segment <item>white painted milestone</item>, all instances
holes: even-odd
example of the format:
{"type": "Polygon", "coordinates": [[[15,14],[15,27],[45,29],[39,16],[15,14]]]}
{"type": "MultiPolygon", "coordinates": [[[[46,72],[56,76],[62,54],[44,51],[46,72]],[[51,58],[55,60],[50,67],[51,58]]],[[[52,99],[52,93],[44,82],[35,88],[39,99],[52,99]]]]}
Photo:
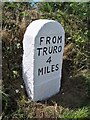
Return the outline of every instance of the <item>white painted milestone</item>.
{"type": "Polygon", "coordinates": [[[29,98],[31,97],[33,101],[43,100],[46,99],[59,92],[61,84],[62,69],[62,65],[64,46],[64,41],[65,33],[63,28],[59,22],[53,20],[41,19],[40,20],[36,20],[34,21],[28,26],[24,35],[23,44],[23,51],[24,49],[23,58],[23,77],[25,84],[26,88],[29,98]]]}

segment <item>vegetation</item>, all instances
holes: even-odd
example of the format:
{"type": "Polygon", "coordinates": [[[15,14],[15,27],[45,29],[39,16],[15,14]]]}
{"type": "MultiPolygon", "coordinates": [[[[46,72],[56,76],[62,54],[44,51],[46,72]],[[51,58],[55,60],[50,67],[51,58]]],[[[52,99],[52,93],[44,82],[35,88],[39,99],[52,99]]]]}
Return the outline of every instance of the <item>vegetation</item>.
{"type": "Polygon", "coordinates": [[[90,24],[90,6],[89,2],[87,3],[70,3],[72,2],[66,3],[67,2],[61,3],[47,3],[49,2],[43,3],[38,3],[34,4],[34,6],[30,3],[24,2],[26,3],[8,3],[8,2],[3,4],[2,15],[2,28],[1,32],[2,36],[2,52],[3,50],[2,57],[3,63],[2,74],[3,82],[1,94],[2,92],[2,119],[5,120],[28,120],[31,118],[66,118],[64,119],[72,118],[70,119],[79,118],[90,118],[90,62],[90,53],[89,49],[90,43],[89,39],[90,37],[90,32],[89,28],[90,24]],[[27,26],[34,20],[38,19],[42,19],[40,18],[48,19],[52,19],[56,20],[61,23],[65,30],[65,45],[63,63],[63,69],[62,82],[61,91],[56,95],[46,100],[39,102],[34,102],[30,99],[28,99],[22,77],[22,59],[23,51],[22,44],[23,36],[27,26]]]}

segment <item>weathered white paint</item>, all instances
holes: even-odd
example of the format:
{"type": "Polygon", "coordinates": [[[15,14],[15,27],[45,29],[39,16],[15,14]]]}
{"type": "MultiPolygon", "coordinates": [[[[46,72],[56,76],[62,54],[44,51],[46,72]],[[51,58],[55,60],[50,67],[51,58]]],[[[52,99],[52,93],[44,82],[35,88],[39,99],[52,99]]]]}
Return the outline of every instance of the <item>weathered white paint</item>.
{"type": "Polygon", "coordinates": [[[64,30],[60,23],[56,21],[52,20],[42,19],[38,20],[33,21],[29,26],[28,26],[24,35],[23,44],[23,51],[24,49],[23,58],[23,77],[28,95],[28,96],[32,98],[33,101],[43,100],[46,99],[59,92],[61,84],[61,77],[63,53],[64,45],[64,37],[65,35],[64,30]]]}

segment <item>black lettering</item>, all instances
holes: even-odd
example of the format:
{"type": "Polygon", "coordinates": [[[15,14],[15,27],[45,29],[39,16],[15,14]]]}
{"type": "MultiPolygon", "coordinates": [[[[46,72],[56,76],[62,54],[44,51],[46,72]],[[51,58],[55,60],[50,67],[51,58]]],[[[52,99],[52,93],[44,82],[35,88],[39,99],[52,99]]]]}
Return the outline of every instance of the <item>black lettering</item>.
{"type": "Polygon", "coordinates": [[[53,53],[57,53],[57,46],[54,46],[53,53]]]}
{"type": "Polygon", "coordinates": [[[44,74],[46,74],[46,66],[44,69],[44,74]]]}
{"type": "Polygon", "coordinates": [[[43,49],[41,48],[37,48],[38,52],[38,56],[42,55],[40,53],[42,52],[39,52],[43,49]]]}
{"type": "Polygon", "coordinates": [[[43,75],[43,68],[40,69],[39,67],[38,72],[38,76],[43,75]]]}
{"type": "Polygon", "coordinates": [[[52,39],[52,41],[55,45],[56,41],[56,37],[55,35],[52,39]]]}
{"type": "Polygon", "coordinates": [[[50,71],[47,65],[47,73],[50,73],[50,71]]]}
{"type": "Polygon", "coordinates": [[[56,72],[59,68],[59,64],[56,64],[56,72]]]}
{"type": "Polygon", "coordinates": [[[46,37],[46,44],[50,43],[48,44],[50,44],[51,37],[46,37]]]}
{"type": "Polygon", "coordinates": [[[62,36],[58,36],[58,38],[57,43],[61,43],[62,41],[62,36]]]}
{"type": "Polygon", "coordinates": [[[51,68],[51,72],[54,72],[56,70],[54,69],[55,65],[52,65],[51,68]]]}
{"type": "Polygon", "coordinates": [[[52,60],[51,59],[51,55],[46,62],[50,64],[52,60]]]}
{"type": "Polygon", "coordinates": [[[58,52],[61,52],[62,50],[62,46],[59,46],[58,48],[58,52]]]}
{"type": "Polygon", "coordinates": [[[40,37],[40,46],[43,41],[44,37],[40,37]]]}
{"type": "Polygon", "coordinates": [[[46,54],[47,56],[47,47],[44,47],[43,50],[43,55],[46,54]]]}
{"type": "Polygon", "coordinates": [[[48,48],[50,49],[48,50],[49,54],[51,54],[53,50],[53,46],[48,48]]]}

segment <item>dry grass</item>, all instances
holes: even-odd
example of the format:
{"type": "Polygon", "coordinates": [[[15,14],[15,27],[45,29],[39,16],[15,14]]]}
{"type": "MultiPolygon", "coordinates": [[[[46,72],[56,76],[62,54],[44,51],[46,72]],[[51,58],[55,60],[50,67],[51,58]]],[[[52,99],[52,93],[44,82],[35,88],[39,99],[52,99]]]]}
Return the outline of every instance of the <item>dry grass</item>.
{"type": "MultiPolygon", "coordinates": [[[[65,46],[64,53],[63,67],[62,74],[62,82],[60,92],[54,96],[46,100],[42,101],[34,102],[30,99],[28,99],[25,89],[24,83],[22,77],[22,56],[23,52],[22,45],[23,36],[27,26],[32,20],[40,18],[40,16],[38,12],[34,10],[26,12],[30,14],[25,17],[21,17],[23,18],[19,21],[15,22],[15,20],[11,22],[17,27],[13,28],[11,23],[9,24],[9,21],[4,21],[6,25],[8,24],[11,25],[11,29],[8,29],[10,28],[4,26],[2,31],[1,31],[3,43],[3,92],[5,92],[8,96],[9,97],[4,96],[3,103],[3,117],[2,115],[3,120],[27,120],[31,118],[62,118],[66,116],[65,112],[66,114],[67,112],[67,116],[70,111],[69,118],[72,113],[72,111],[78,110],[78,108],[83,108],[84,106],[89,106],[90,105],[89,94],[89,89],[86,81],[89,81],[89,76],[87,79],[87,70],[83,72],[76,74],[74,74],[74,58],[77,51],[75,49],[74,43],[69,43],[69,44],[65,46]],[[29,18],[28,20],[25,18],[29,18]]],[[[90,117],[90,115],[86,114],[87,117],[90,117]]],[[[88,107],[87,108],[88,112],[89,111],[88,107]]],[[[19,20],[17,17],[16,19],[19,20]]],[[[12,17],[12,12],[11,15],[12,17]]]]}

